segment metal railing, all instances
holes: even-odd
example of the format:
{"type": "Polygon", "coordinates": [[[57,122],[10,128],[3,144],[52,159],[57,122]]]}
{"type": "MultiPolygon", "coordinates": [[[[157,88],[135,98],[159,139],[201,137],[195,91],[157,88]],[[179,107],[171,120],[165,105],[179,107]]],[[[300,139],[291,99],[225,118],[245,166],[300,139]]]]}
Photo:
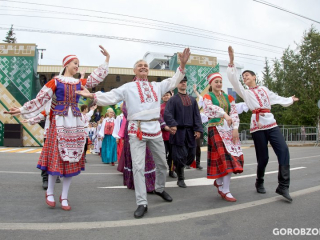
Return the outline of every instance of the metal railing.
{"type": "MultiPolygon", "coordinates": [[[[316,127],[309,127],[295,126],[283,125],[279,125],[279,127],[284,137],[286,142],[296,142],[300,144],[305,143],[311,143],[316,145],[317,146],[320,144],[319,139],[319,129],[316,127]]],[[[249,129],[245,129],[240,131],[239,132],[241,142],[246,144],[247,143],[252,140],[252,136],[249,129]]]]}

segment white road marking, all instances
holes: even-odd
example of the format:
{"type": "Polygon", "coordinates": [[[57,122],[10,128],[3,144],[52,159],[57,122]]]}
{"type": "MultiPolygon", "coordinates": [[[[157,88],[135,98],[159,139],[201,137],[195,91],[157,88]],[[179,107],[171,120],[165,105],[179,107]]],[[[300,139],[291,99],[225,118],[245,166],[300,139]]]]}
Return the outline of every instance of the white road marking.
{"type": "MultiPolygon", "coordinates": [[[[214,179],[208,179],[205,177],[202,178],[186,179],[185,182],[188,187],[195,186],[203,186],[212,185],[214,181],[214,179]]],[[[176,181],[169,181],[171,182],[166,182],[165,188],[169,188],[167,187],[171,188],[178,187],[176,181]]],[[[255,174],[247,174],[249,175],[245,175],[235,176],[230,179],[246,178],[249,177],[254,177],[257,175],[255,174]]],[[[127,188],[124,186],[109,186],[107,187],[99,187],[97,188],[112,189],[116,189],[127,188]]],[[[307,167],[295,167],[297,168],[292,168],[290,169],[291,171],[296,170],[300,170],[305,168],[307,167]]],[[[265,172],[265,174],[271,174],[278,173],[278,170],[274,171],[265,172]]]]}
{"type": "MultiPolygon", "coordinates": [[[[204,210],[196,212],[185,213],[152,218],[146,217],[138,220],[134,219],[127,220],[111,221],[82,222],[71,222],[45,223],[41,222],[37,223],[0,223],[0,230],[33,230],[37,231],[48,230],[75,230],[111,228],[118,227],[126,227],[146,225],[167,223],[172,222],[180,222],[186,220],[215,215],[246,209],[259,206],[270,203],[276,202],[280,200],[283,201],[283,197],[279,196],[259,200],[238,204],[233,204],[230,206],[204,210]]],[[[294,192],[290,192],[290,194],[293,198],[307,195],[314,192],[320,191],[320,186],[317,186],[305,189],[294,192]]]]}

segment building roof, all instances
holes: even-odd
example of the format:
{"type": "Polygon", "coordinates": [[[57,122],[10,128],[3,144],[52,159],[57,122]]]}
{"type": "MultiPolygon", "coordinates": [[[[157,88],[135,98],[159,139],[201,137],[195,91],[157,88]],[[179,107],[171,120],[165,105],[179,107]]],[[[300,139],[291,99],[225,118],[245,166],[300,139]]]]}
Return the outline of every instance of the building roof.
{"type": "MultiPolygon", "coordinates": [[[[38,73],[58,73],[61,71],[62,67],[61,65],[38,65],[37,70],[38,73]]],[[[133,71],[133,68],[127,68],[109,67],[109,74],[118,75],[131,75],[131,76],[135,75],[133,71]]],[[[175,72],[170,70],[163,70],[149,69],[149,76],[166,77],[171,77],[173,76],[175,72]]],[[[83,69],[85,69],[88,74],[92,73],[97,67],[98,66],[83,66],[79,67],[79,73],[83,69]]]]}

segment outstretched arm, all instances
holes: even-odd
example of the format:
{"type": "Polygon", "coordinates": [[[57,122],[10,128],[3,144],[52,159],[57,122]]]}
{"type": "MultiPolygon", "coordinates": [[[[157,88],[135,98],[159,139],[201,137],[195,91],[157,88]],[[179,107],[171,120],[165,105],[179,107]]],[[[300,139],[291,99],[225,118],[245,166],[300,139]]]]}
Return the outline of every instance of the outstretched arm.
{"type": "Polygon", "coordinates": [[[245,90],[244,88],[238,79],[238,74],[235,66],[234,65],[234,52],[232,47],[230,46],[228,47],[229,59],[229,64],[227,70],[227,75],[229,80],[237,94],[245,101],[246,101],[245,90]]]}
{"type": "Polygon", "coordinates": [[[193,86],[193,90],[197,96],[199,99],[200,97],[200,95],[198,91],[197,90],[197,86],[195,83],[193,86]]]}
{"type": "Polygon", "coordinates": [[[5,111],[4,113],[13,115],[13,116],[21,114],[23,118],[27,119],[36,117],[41,111],[45,110],[46,104],[52,97],[55,91],[56,87],[56,81],[57,80],[53,79],[43,86],[43,87],[39,92],[36,97],[36,98],[28,102],[27,102],[21,107],[20,108],[16,107],[10,108],[9,111],[5,111]]]}
{"type": "Polygon", "coordinates": [[[294,95],[291,97],[286,98],[278,95],[275,93],[266,88],[264,89],[267,89],[271,105],[278,104],[279,104],[284,107],[287,107],[291,105],[296,101],[299,101],[299,98],[295,97],[295,95],[294,95]]]}
{"type": "Polygon", "coordinates": [[[105,62],[92,72],[87,79],[81,79],[82,83],[82,85],[86,86],[88,88],[92,88],[99,84],[99,83],[103,81],[108,74],[109,70],[109,64],[110,54],[105,50],[103,46],[99,45],[102,54],[106,57],[105,62]]]}
{"type": "Polygon", "coordinates": [[[180,65],[175,74],[172,78],[169,78],[164,80],[160,83],[161,87],[161,95],[163,95],[167,92],[177,87],[177,86],[184,77],[185,75],[185,67],[187,62],[189,58],[191,53],[189,48],[185,48],[187,49],[184,49],[183,53],[179,53],[178,56],[180,61],[180,65]]]}
{"type": "Polygon", "coordinates": [[[28,123],[32,125],[36,125],[35,124],[45,120],[46,118],[46,113],[47,112],[43,111],[35,117],[34,118],[24,119],[20,122],[24,123],[28,123]]]}
{"type": "Polygon", "coordinates": [[[230,65],[234,65],[234,51],[231,45],[230,47],[229,45],[228,49],[229,59],[229,63],[230,65]]]}
{"type": "Polygon", "coordinates": [[[126,90],[126,84],[125,84],[120,87],[116,89],[114,89],[108,92],[102,92],[100,91],[93,94],[89,90],[82,86],[80,91],[76,91],[76,95],[77,94],[86,98],[94,99],[93,104],[95,104],[99,106],[102,106],[113,105],[123,100],[125,100],[124,97],[124,93],[126,90]]]}

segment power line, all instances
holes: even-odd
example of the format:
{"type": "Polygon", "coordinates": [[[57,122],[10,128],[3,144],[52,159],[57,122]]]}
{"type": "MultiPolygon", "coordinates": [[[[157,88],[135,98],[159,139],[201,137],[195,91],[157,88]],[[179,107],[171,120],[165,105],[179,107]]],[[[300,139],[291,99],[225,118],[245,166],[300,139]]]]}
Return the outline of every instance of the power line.
{"type": "MultiPolygon", "coordinates": [[[[103,23],[119,25],[131,27],[136,27],[140,28],[157,30],[176,33],[181,34],[192,36],[200,37],[209,39],[213,39],[219,41],[235,44],[248,47],[266,51],[275,53],[280,54],[282,53],[271,49],[268,49],[251,45],[231,40],[218,38],[206,35],[201,35],[184,31],[184,32],[165,29],[155,28],[143,26],[134,25],[130,24],[117,23],[104,21],[90,20],[81,19],[69,18],[60,17],[48,16],[27,15],[21,14],[15,14],[17,15],[12,14],[8,14],[4,13],[6,14],[0,14],[1,15],[7,15],[17,17],[41,18],[60,20],[66,20],[77,21],[88,22],[103,23]]],[[[64,13],[67,14],[69,13],[64,13]]]]}
{"type": "MultiPolygon", "coordinates": [[[[204,32],[216,34],[221,35],[228,37],[237,38],[237,39],[251,42],[264,45],[281,49],[284,49],[281,47],[277,46],[248,39],[238,37],[226,34],[215,32],[208,30],[189,26],[170,22],[152,19],[123,14],[109,12],[103,11],[86,9],[73,7],[68,6],[68,9],[79,10],[88,12],[101,13],[115,15],[124,17],[128,17],[132,18],[145,20],[154,22],[158,23],[162,23],[177,26],[180,28],[183,27],[183,28],[187,28],[199,31],[204,31],[204,32]]],[[[0,0],[1,1],[6,2],[10,2],[28,4],[42,6],[61,8],[65,9],[66,7],[67,6],[54,5],[50,4],[46,4],[30,2],[17,1],[9,0],[0,0]]]]}
{"type": "MultiPolygon", "coordinates": [[[[92,34],[79,33],[69,32],[55,31],[45,30],[33,29],[19,28],[15,28],[15,31],[35,32],[42,33],[56,34],[63,35],[80,36],[91,37],[108,39],[125,41],[136,42],[155,45],[164,46],[176,47],[183,48],[189,47],[196,50],[204,52],[219,53],[227,53],[227,51],[215,49],[207,48],[203,47],[193,46],[182,44],[166,42],[149,40],[132,38],[113,36],[102,35],[92,34]]],[[[249,59],[251,60],[265,62],[262,60],[251,58],[241,56],[237,56],[240,58],[249,59]]],[[[238,53],[236,54],[248,56],[257,57],[261,58],[262,56],[251,55],[251,54],[238,53]]],[[[7,30],[11,28],[5,27],[0,27],[0,29],[7,30]]]]}
{"type": "Polygon", "coordinates": [[[279,10],[284,11],[291,14],[304,18],[317,23],[320,24],[320,22],[310,18],[304,16],[290,11],[279,6],[269,3],[265,1],[263,1],[253,0],[253,1],[269,6],[275,8],[279,10]]]}

